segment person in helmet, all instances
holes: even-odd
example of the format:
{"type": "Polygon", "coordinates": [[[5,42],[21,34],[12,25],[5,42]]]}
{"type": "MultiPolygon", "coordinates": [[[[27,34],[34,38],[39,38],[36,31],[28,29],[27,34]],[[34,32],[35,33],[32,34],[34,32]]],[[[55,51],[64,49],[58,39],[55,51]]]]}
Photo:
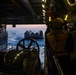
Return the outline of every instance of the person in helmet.
{"type": "Polygon", "coordinates": [[[52,30],[46,35],[49,47],[50,47],[53,52],[53,53],[57,53],[59,56],[61,54],[58,54],[58,53],[62,52],[61,53],[65,52],[65,48],[64,50],[65,46],[65,44],[68,36],[68,32],[64,29],[63,30],[63,25],[64,21],[60,18],[59,18],[52,20],[52,24],[51,28],[52,30]]]}

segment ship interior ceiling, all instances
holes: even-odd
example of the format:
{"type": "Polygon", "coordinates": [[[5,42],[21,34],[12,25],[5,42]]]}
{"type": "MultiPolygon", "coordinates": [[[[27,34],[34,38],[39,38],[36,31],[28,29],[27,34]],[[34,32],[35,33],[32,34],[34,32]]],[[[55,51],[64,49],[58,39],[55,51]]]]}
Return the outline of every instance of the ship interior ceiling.
{"type": "Polygon", "coordinates": [[[70,14],[69,15],[75,12],[76,11],[75,8],[76,7],[75,4],[74,6],[75,2],[74,0],[57,0],[59,1],[55,0],[0,0],[0,23],[3,24],[1,23],[12,24],[44,24],[48,21],[48,17],[51,15],[48,13],[53,11],[59,14],[56,16],[63,18],[64,20],[65,16],[66,15],[70,14]]]}
{"type": "MultiPolygon", "coordinates": [[[[39,45],[37,41],[38,40],[32,39],[28,39],[30,40],[29,43],[26,41],[27,40],[26,38],[20,39],[17,45],[16,44],[16,49],[14,50],[5,51],[7,47],[8,37],[8,33],[7,28],[10,28],[7,26],[10,26],[17,27],[12,29],[16,29],[18,27],[15,25],[25,25],[24,28],[27,24],[27,26],[32,25],[30,27],[33,25],[46,25],[46,24],[51,22],[54,19],[58,18],[62,18],[64,20],[64,24],[65,22],[70,23],[76,23],[76,0],[0,0],[0,61],[0,75],[76,75],[76,59],[74,63],[71,63],[70,59],[69,52],[58,52],[64,54],[59,54],[62,56],[57,56],[54,54],[52,49],[46,47],[46,37],[44,33],[44,39],[43,36],[42,37],[43,41],[43,47],[45,48],[41,48],[44,50],[44,56],[43,54],[44,59],[44,63],[41,63],[39,55],[40,49],[39,45]],[[26,47],[25,42],[27,42],[28,44],[26,47]],[[42,68],[42,64],[44,64],[43,70],[42,68]],[[35,45],[36,47],[32,46],[35,45]],[[22,50],[19,50],[20,49],[22,50]]],[[[43,34],[41,30],[40,37],[42,36],[43,34]]],[[[61,41],[58,38],[57,42],[61,41]]],[[[27,30],[27,35],[29,35],[28,31],[27,30]]],[[[13,35],[16,35],[16,33],[13,33],[13,35]]],[[[36,33],[36,37],[38,34],[39,33],[36,33]]],[[[21,37],[22,35],[23,34],[19,35],[21,37]]],[[[41,39],[40,42],[42,43],[41,39]]],[[[60,46],[60,42],[59,45],[57,46],[60,46]]],[[[47,30],[46,28],[45,32],[47,30]]],[[[11,37],[14,38],[14,36],[11,37]]],[[[48,43],[50,42],[48,41],[47,41],[48,43]]],[[[25,28],[28,29],[27,27],[25,28]]],[[[19,30],[18,32],[20,33],[19,30]]],[[[10,29],[11,31],[11,28],[10,29]]],[[[31,31],[30,32],[31,34],[31,31]]],[[[33,34],[34,36],[34,33],[33,34]]],[[[18,34],[17,35],[18,37],[18,34]]]]}

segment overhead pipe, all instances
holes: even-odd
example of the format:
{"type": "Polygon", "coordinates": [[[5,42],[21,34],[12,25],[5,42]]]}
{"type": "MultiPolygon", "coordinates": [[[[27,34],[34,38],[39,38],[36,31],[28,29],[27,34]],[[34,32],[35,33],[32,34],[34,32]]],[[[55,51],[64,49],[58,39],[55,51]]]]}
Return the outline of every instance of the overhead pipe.
{"type": "Polygon", "coordinates": [[[21,0],[17,1],[17,0],[11,0],[16,6],[19,7],[22,11],[26,12],[28,16],[30,15],[30,17],[37,23],[37,18],[34,17],[35,14],[32,9],[31,5],[29,3],[27,0],[28,4],[30,5],[30,7],[28,5],[26,5],[27,3],[24,2],[24,1],[21,0]],[[27,9],[27,12],[23,9],[26,8],[27,9]],[[21,5],[19,4],[19,1],[21,2],[21,5]],[[32,14],[31,14],[32,11],[32,14]],[[23,3],[25,3],[23,4],[23,3]],[[23,5],[21,6],[21,5],[23,5]],[[22,6],[24,6],[22,7],[22,6]],[[25,7],[23,8],[23,7],[25,7]],[[25,4],[25,5],[24,5],[25,4]],[[31,7],[31,8],[30,7],[31,7]],[[30,8],[30,9],[29,9],[30,8]]]}
{"type": "Polygon", "coordinates": [[[36,16],[35,18],[36,14],[33,9],[29,1],[27,0],[21,0],[21,1],[28,11],[31,12],[31,13],[33,17],[33,19],[34,17],[36,22],[37,20],[36,16]],[[28,10],[28,8],[29,8],[29,9],[28,10]]]}
{"type": "MultiPolygon", "coordinates": [[[[23,0],[24,5],[26,7],[25,5],[27,5],[27,6],[30,10],[33,15],[37,15],[35,13],[28,0],[23,0]]],[[[22,1],[22,0],[21,0],[21,1],[22,1]]]]}

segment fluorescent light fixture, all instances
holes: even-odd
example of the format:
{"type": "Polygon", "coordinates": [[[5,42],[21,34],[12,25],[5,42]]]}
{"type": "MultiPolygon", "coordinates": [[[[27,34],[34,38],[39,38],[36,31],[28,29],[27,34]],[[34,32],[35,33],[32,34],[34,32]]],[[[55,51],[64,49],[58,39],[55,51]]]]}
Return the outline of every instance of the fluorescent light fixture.
{"type": "Polygon", "coordinates": [[[44,2],[46,0],[41,0],[44,2]]]}
{"type": "Polygon", "coordinates": [[[46,0],[42,0],[42,1],[46,3],[46,0]]]}
{"type": "Polygon", "coordinates": [[[45,16],[45,13],[43,11],[43,16],[45,16]]]}
{"type": "Polygon", "coordinates": [[[67,20],[68,16],[69,15],[66,15],[64,20],[67,20]]]}
{"type": "Polygon", "coordinates": [[[42,4],[42,7],[45,8],[45,6],[46,5],[42,4]]]}
{"type": "Polygon", "coordinates": [[[67,1],[67,2],[70,6],[74,6],[75,4],[76,3],[72,3],[68,0],[67,1]]]}
{"type": "Polygon", "coordinates": [[[49,17],[49,21],[51,21],[51,17],[49,17]]]}
{"type": "Polygon", "coordinates": [[[44,12],[45,14],[45,10],[41,10],[44,12]]]}

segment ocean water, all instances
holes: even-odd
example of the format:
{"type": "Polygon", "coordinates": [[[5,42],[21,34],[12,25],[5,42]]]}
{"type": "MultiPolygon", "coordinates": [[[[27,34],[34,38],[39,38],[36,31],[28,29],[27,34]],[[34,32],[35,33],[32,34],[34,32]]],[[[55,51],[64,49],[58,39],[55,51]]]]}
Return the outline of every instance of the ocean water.
{"type": "MultiPolygon", "coordinates": [[[[22,39],[24,38],[24,32],[25,34],[26,30],[30,30],[34,32],[34,33],[40,30],[44,31],[43,32],[43,36],[45,36],[45,34],[46,26],[44,25],[40,26],[42,27],[39,26],[34,28],[34,25],[33,28],[29,28],[32,26],[28,26],[28,29],[27,26],[22,27],[18,27],[18,26],[15,28],[11,28],[13,27],[8,25],[7,27],[8,35],[8,50],[9,50],[13,48],[13,49],[16,48],[17,43],[22,39]],[[40,27],[39,29],[37,28],[40,27]]],[[[41,40],[36,40],[39,45],[40,51],[40,56],[39,54],[41,62],[43,69],[44,67],[44,47],[45,43],[43,42],[46,40],[42,39],[39,39],[41,40]]],[[[28,41],[26,39],[26,44],[28,44],[28,41]]]]}

